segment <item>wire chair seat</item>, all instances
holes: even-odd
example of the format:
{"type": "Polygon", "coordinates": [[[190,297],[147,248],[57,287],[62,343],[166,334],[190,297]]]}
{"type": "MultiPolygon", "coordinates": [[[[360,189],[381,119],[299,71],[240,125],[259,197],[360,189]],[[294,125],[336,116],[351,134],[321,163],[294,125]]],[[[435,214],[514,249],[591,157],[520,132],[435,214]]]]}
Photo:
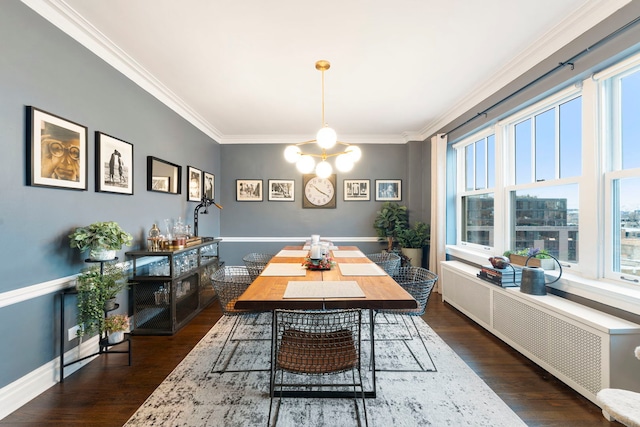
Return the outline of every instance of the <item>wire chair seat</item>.
{"type": "Polygon", "coordinates": [[[422,267],[399,267],[392,278],[417,301],[418,305],[417,309],[401,309],[379,310],[382,312],[404,314],[415,316],[419,316],[423,315],[426,309],[427,303],[430,295],[438,278],[436,274],[422,267]]]}
{"type": "MultiPolygon", "coordinates": [[[[271,369],[271,403],[269,416],[270,422],[273,399],[280,395],[276,409],[274,426],[277,420],[283,389],[300,388],[304,391],[310,387],[350,387],[354,402],[361,399],[365,422],[368,425],[361,372],[361,328],[362,314],[360,309],[330,310],[278,310],[274,310],[274,330],[271,369]],[[352,382],[336,384],[329,381],[325,384],[314,381],[310,383],[286,383],[284,373],[319,376],[351,371],[352,382]]],[[[360,424],[360,414],[355,403],[359,426],[360,424]]]]}
{"type": "Polygon", "coordinates": [[[211,277],[213,287],[218,297],[223,313],[229,315],[233,315],[251,312],[251,310],[239,310],[235,308],[235,302],[249,286],[252,282],[249,272],[246,266],[225,266],[215,271],[211,277]]]}
{"type": "Polygon", "coordinates": [[[386,252],[379,253],[367,254],[366,257],[373,262],[382,268],[385,272],[393,277],[397,270],[400,266],[401,261],[401,257],[394,253],[386,252]]]}
{"type": "Polygon", "coordinates": [[[272,258],[273,258],[274,254],[258,253],[249,253],[243,257],[243,261],[248,270],[251,277],[254,280],[261,274],[263,270],[272,258]]]}

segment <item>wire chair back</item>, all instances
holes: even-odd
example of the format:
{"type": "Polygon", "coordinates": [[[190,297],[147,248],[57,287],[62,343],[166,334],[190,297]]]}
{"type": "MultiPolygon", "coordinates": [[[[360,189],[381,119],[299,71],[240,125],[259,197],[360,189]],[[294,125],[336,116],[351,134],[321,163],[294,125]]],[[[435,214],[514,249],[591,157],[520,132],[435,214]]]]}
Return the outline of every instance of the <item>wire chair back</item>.
{"type": "Polygon", "coordinates": [[[420,316],[424,314],[429,297],[438,278],[436,274],[422,267],[400,267],[393,277],[396,282],[410,294],[418,303],[417,309],[405,309],[383,310],[387,312],[400,313],[415,316],[420,316]]]}
{"type": "Polygon", "coordinates": [[[222,308],[223,313],[229,315],[242,314],[250,311],[248,310],[241,310],[235,309],[235,303],[240,295],[248,288],[252,281],[246,266],[224,266],[215,271],[211,276],[212,284],[222,308]]]}
{"type": "Polygon", "coordinates": [[[254,280],[260,275],[266,266],[273,257],[273,254],[259,253],[249,253],[243,257],[243,261],[248,270],[251,277],[254,280]]]}
{"type": "Polygon", "coordinates": [[[366,254],[367,258],[382,268],[385,272],[393,277],[397,270],[400,266],[401,261],[401,257],[395,253],[387,252],[381,252],[383,253],[366,254]]]}

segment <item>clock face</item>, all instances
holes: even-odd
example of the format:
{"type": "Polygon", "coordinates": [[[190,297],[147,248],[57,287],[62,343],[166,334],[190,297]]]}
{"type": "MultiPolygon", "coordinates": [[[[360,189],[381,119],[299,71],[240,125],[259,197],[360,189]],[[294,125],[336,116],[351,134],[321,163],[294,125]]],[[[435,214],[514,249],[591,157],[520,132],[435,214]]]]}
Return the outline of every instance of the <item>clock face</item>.
{"type": "Polygon", "coordinates": [[[335,208],[335,174],[328,178],[321,178],[311,175],[305,175],[304,180],[304,188],[303,207],[316,208],[335,208]]]}

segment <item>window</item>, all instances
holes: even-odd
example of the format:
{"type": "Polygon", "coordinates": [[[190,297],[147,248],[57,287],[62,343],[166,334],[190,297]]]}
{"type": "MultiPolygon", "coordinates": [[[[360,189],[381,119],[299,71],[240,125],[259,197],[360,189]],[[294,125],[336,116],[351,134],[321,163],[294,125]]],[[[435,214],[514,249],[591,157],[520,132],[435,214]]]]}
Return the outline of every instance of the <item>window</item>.
{"type": "Polygon", "coordinates": [[[605,190],[607,199],[611,201],[608,214],[607,228],[611,237],[607,251],[605,275],[610,278],[617,279],[632,283],[640,283],[640,145],[638,141],[640,137],[640,123],[638,119],[640,112],[640,65],[632,61],[627,68],[617,74],[610,76],[602,81],[603,97],[605,101],[604,106],[610,106],[610,111],[603,107],[603,118],[611,118],[602,122],[606,130],[603,145],[605,156],[608,160],[605,175],[605,190]]]}
{"type": "Polygon", "coordinates": [[[465,170],[460,201],[461,211],[460,225],[461,235],[460,240],[465,243],[492,247],[494,243],[494,195],[492,189],[495,185],[495,134],[490,134],[483,137],[477,137],[467,142],[462,143],[459,147],[461,166],[461,170],[465,170]]]}
{"type": "Polygon", "coordinates": [[[506,125],[509,137],[504,143],[513,145],[506,163],[514,165],[513,182],[505,179],[510,196],[508,213],[510,218],[508,250],[518,250],[528,248],[544,249],[561,261],[572,263],[578,263],[579,186],[582,133],[582,97],[572,89],[566,94],[561,94],[556,98],[542,102],[519,114],[519,118],[506,125]]]}
{"type": "Polygon", "coordinates": [[[560,260],[565,270],[588,279],[609,279],[636,289],[640,286],[640,142],[640,53],[506,117],[491,126],[454,143],[457,163],[457,244],[484,256],[531,247],[545,249],[560,260]]]}

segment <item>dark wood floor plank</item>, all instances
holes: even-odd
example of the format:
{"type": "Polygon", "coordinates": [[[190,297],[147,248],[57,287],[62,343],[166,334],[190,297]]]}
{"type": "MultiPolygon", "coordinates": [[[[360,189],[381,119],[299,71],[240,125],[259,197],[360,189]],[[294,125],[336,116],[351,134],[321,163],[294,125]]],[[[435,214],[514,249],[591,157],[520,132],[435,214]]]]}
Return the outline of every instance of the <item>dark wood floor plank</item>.
{"type": "MultiPolygon", "coordinates": [[[[218,304],[214,302],[174,336],[132,336],[133,359],[131,367],[127,366],[126,355],[114,354],[100,357],[67,378],[63,384],[57,384],[1,421],[0,426],[121,426],[126,421],[217,321],[222,316],[218,304]]],[[[442,302],[439,293],[431,296],[424,319],[485,382],[531,427],[591,427],[620,426],[620,424],[607,422],[602,416],[599,408],[495,337],[449,305],[442,302]]]]}

